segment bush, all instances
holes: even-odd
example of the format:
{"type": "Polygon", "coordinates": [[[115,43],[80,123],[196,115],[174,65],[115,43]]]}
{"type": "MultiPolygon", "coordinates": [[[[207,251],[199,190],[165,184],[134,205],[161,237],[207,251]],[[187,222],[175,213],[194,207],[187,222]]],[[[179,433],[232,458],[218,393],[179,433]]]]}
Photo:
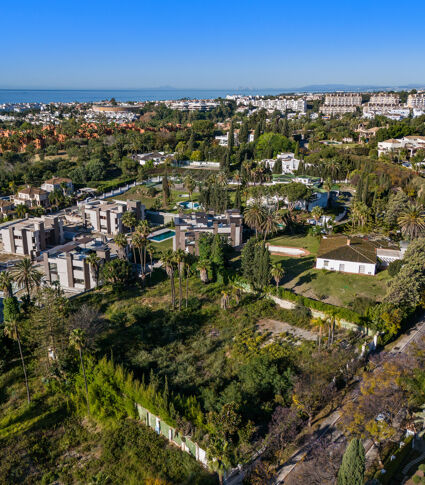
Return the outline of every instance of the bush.
{"type": "Polygon", "coordinates": [[[403,261],[401,260],[396,260],[392,262],[391,262],[388,267],[388,273],[391,277],[395,277],[399,272],[401,268],[403,265],[403,261]]]}

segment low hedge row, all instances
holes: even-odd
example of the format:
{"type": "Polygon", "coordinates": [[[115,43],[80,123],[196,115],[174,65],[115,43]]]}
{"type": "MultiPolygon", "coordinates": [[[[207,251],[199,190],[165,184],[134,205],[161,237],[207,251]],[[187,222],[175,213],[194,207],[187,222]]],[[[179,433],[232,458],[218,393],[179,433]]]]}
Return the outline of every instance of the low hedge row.
{"type": "MultiPolygon", "coordinates": [[[[283,299],[289,300],[315,310],[321,311],[327,314],[361,325],[365,324],[364,318],[356,312],[346,308],[339,307],[316,300],[300,295],[295,294],[291,291],[284,288],[279,288],[278,296],[283,299]]],[[[276,293],[276,291],[273,287],[273,292],[276,293]]]]}

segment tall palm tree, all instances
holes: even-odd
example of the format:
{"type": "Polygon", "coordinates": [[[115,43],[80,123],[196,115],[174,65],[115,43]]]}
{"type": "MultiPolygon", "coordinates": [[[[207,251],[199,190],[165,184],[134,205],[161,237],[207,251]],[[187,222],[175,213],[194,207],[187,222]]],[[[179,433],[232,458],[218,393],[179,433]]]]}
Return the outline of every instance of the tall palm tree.
{"type": "Polygon", "coordinates": [[[153,268],[153,258],[155,253],[155,249],[152,243],[150,242],[149,241],[146,245],[146,251],[149,256],[150,260],[150,270],[149,274],[150,278],[152,276],[153,268]]]}
{"type": "Polygon", "coordinates": [[[272,234],[278,231],[278,225],[281,219],[280,218],[274,211],[268,210],[264,212],[264,217],[260,228],[263,233],[264,233],[264,242],[266,239],[268,234],[272,234]]]}
{"type": "Polygon", "coordinates": [[[135,214],[131,211],[127,211],[123,214],[122,219],[122,223],[132,231],[133,231],[137,221],[135,214]]]}
{"type": "Polygon", "coordinates": [[[145,273],[146,261],[146,256],[148,240],[148,237],[151,232],[151,228],[149,222],[145,219],[138,224],[137,231],[141,236],[143,244],[143,273],[145,273]]]}
{"type": "MultiPolygon", "coordinates": [[[[143,238],[140,233],[137,231],[133,233],[132,238],[132,247],[138,249],[140,259],[141,269],[141,274],[143,271],[143,255],[142,257],[143,252],[142,252],[144,241],[143,243],[143,238]]],[[[136,257],[134,262],[135,264],[136,262],[136,257]]]]}
{"type": "Polygon", "coordinates": [[[222,291],[221,304],[221,308],[225,310],[227,310],[229,304],[230,298],[230,293],[228,290],[224,290],[222,291]]]}
{"type": "Polygon", "coordinates": [[[200,277],[201,281],[205,284],[208,283],[208,277],[209,263],[205,261],[199,261],[197,265],[197,269],[200,273],[200,277]]]}
{"type": "Polygon", "coordinates": [[[174,256],[175,262],[177,265],[179,280],[179,311],[181,310],[182,298],[182,279],[185,267],[186,254],[184,250],[180,249],[174,252],[174,256]]]}
{"type": "Polygon", "coordinates": [[[351,214],[352,222],[353,226],[364,227],[366,224],[369,218],[369,209],[365,203],[356,201],[353,205],[352,209],[351,210],[351,214]]]}
{"type": "Polygon", "coordinates": [[[185,177],[184,181],[184,185],[186,189],[189,193],[189,197],[191,203],[192,200],[192,194],[196,187],[196,183],[192,176],[190,175],[189,175],[185,177]]]}
{"type": "Polygon", "coordinates": [[[311,324],[318,328],[319,330],[318,345],[319,351],[321,347],[322,333],[323,329],[326,323],[327,322],[323,319],[318,317],[311,320],[311,324]]]}
{"type": "Polygon", "coordinates": [[[70,337],[70,345],[77,349],[79,353],[81,366],[82,367],[85,386],[86,399],[88,415],[90,415],[90,407],[87,380],[84,363],[83,356],[83,349],[85,346],[85,334],[83,330],[78,328],[71,331],[70,337]]]}
{"type": "Polygon", "coordinates": [[[4,292],[4,297],[7,298],[12,296],[12,288],[13,278],[10,272],[6,270],[7,271],[4,271],[0,272],[0,290],[4,292]]]}
{"type": "Polygon", "coordinates": [[[316,222],[316,226],[323,215],[324,211],[323,210],[320,206],[316,206],[311,210],[311,214],[316,222]]]}
{"type": "Polygon", "coordinates": [[[161,257],[161,261],[170,280],[171,290],[172,308],[174,311],[175,305],[175,295],[174,272],[174,268],[175,260],[173,252],[171,248],[163,253],[161,257]]]}
{"type": "Polygon", "coordinates": [[[276,263],[272,263],[270,273],[273,279],[275,280],[277,293],[278,295],[279,284],[285,273],[285,272],[281,264],[274,262],[276,263]]]}
{"type": "Polygon", "coordinates": [[[411,239],[417,238],[424,233],[425,229],[425,214],[423,206],[419,204],[409,204],[407,208],[402,212],[398,218],[397,222],[401,226],[401,230],[404,235],[411,239]]]}
{"type": "MultiPolygon", "coordinates": [[[[24,376],[27,395],[27,400],[29,404],[31,401],[27,374],[26,367],[23,355],[20,337],[18,326],[18,314],[19,310],[18,305],[16,298],[13,299],[15,303],[10,303],[16,306],[15,312],[9,312],[9,316],[6,312],[4,326],[4,332],[6,336],[12,339],[17,341],[23,370],[24,376]],[[13,317],[10,316],[13,313],[13,317]]],[[[12,298],[8,299],[12,301],[12,298]]]]}
{"type": "Polygon", "coordinates": [[[12,271],[13,278],[18,285],[25,287],[28,297],[30,297],[31,290],[36,287],[39,287],[41,283],[43,277],[42,273],[35,268],[33,262],[29,258],[25,258],[16,264],[12,271]]]}
{"type": "Polygon", "coordinates": [[[92,273],[93,278],[95,282],[96,287],[98,286],[99,278],[100,266],[101,262],[101,258],[99,258],[95,252],[91,252],[87,258],[86,259],[87,263],[88,263],[92,273]]]}
{"type": "Polygon", "coordinates": [[[256,234],[258,234],[258,230],[261,228],[265,218],[265,213],[264,209],[261,204],[256,200],[253,204],[251,204],[245,209],[244,214],[245,223],[252,229],[255,229],[256,234]]]}
{"type": "Polygon", "coordinates": [[[123,233],[119,233],[114,237],[114,241],[117,245],[122,251],[123,258],[127,257],[126,256],[126,249],[128,245],[128,242],[126,237],[123,233]]]}

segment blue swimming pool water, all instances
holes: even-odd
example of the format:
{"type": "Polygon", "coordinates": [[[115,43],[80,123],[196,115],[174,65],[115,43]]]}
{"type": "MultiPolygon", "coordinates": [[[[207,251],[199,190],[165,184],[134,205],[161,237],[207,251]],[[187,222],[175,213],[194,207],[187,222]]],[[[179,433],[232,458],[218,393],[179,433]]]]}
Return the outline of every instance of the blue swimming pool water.
{"type": "Polygon", "coordinates": [[[198,206],[200,205],[196,202],[184,201],[186,202],[180,202],[179,205],[186,209],[190,208],[192,209],[200,207],[198,206]]]}
{"type": "Polygon", "coordinates": [[[159,242],[170,238],[174,236],[175,232],[176,231],[169,230],[169,231],[153,236],[148,239],[150,239],[159,242]]]}

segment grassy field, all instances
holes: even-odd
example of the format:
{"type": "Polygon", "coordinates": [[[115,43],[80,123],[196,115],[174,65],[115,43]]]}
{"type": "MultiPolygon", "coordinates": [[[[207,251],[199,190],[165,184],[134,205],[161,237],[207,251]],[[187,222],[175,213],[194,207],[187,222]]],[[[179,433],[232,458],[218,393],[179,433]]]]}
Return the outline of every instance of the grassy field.
{"type": "Polygon", "coordinates": [[[288,236],[284,235],[268,241],[272,244],[293,247],[301,247],[308,250],[311,254],[307,257],[297,258],[273,255],[271,259],[282,263],[286,273],[283,280],[283,286],[305,296],[336,305],[351,308],[358,297],[381,301],[386,292],[387,283],[390,278],[386,270],[374,276],[358,275],[314,269],[315,259],[319,246],[319,239],[314,236],[288,236]]]}

